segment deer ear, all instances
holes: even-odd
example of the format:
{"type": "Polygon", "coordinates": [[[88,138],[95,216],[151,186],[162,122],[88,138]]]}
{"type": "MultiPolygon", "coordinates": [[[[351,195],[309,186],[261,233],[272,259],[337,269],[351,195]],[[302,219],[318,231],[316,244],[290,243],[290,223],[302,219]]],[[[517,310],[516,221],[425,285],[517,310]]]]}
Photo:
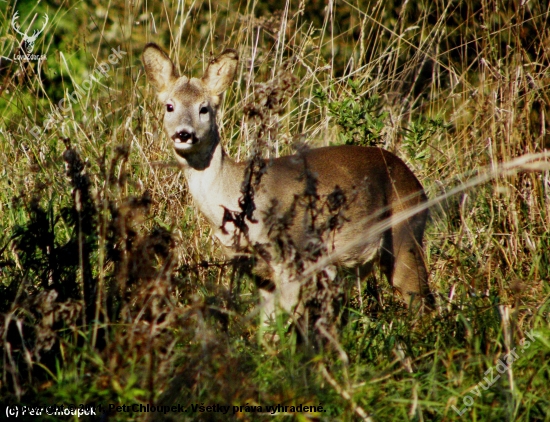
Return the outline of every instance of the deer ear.
{"type": "Polygon", "coordinates": [[[220,95],[225,91],[233,81],[236,72],[238,61],[238,53],[232,49],[227,49],[219,56],[211,61],[208,66],[202,79],[205,86],[213,95],[220,95]]]}
{"type": "Polygon", "coordinates": [[[177,80],[179,76],[175,66],[166,53],[157,45],[153,43],[150,43],[146,45],[142,54],[142,61],[144,65],[147,77],[159,94],[163,92],[173,83],[177,80]]]}

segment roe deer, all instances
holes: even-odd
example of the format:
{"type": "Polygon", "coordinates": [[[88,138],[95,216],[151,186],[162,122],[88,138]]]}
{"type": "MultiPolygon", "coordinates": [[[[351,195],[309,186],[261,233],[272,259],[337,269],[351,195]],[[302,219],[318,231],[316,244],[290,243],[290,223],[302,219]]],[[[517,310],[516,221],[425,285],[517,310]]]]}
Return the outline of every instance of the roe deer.
{"type": "MultiPolygon", "coordinates": [[[[266,167],[254,194],[255,218],[249,219],[246,239],[242,240],[252,246],[260,244],[267,254],[262,254],[264,267],[256,272],[266,277],[266,267],[274,278],[270,291],[259,288],[265,300],[266,314],[273,312],[276,303],[289,312],[299,303],[300,282],[292,279],[275,260],[269,261],[276,253],[270,239],[270,228],[265,218],[275,208],[281,215],[291,207],[296,196],[304,192],[304,174],[306,170],[314,173],[317,180],[317,194],[324,199],[336,188],[348,197],[355,195],[355,199],[347,206],[344,223],[326,242],[326,247],[330,252],[346,249],[345,253],[338,254],[337,265],[354,268],[361,274],[367,274],[376,259],[387,279],[408,303],[432,305],[423,253],[422,240],[428,212],[425,208],[407,220],[393,222],[391,228],[379,235],[368,236],[357,243],[357,238],[371,226],[402,211],[422,204],[427,200],[421,184],[404,162],[390,152],[379,148],[352,146],[331,146],[309,150],[298,156],[287,156],[265,161],[266,167]]],[[[142,58],[148,79],[157,91],[158,99],[165,105],[164,124],[168,138],[172,140],[176,157],[182,168],[194,201],[211,226],[226,252],[237,254],[243,245],[236,245],[234,230],[238,230],[235,224],[227,219],[227,211],[238,213],[240,209],[241,188],[246,165],[229,159],[221,145],[216,119],[216,115],[225,91],[233,81],[237,69],[238,53],[230,48],[210,62],[202,79],[179,76],[174,64],[161,48],[151,43],[145,47],[142,58]]],[[[307,234],[298,215],[289,229],[294,246],[298,249],[305,248],[307,234]]]]}

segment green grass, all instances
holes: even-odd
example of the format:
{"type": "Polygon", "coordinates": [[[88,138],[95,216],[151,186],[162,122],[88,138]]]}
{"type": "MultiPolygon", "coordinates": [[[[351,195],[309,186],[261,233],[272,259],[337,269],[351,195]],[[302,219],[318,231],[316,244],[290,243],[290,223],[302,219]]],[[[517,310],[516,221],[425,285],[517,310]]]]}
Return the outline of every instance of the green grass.
{"type": "MultiPolygon", "coordinates": [[[[165,420],[272,420],[265,406],[323,406],[322,413],[282,412],[276,418],[286,420],[405,420],[550,421],[550,181],[547,162],[548,134],[548,11],[538,2],[419,1],[415,2],[335,1],[329,9],[324,2],[121,2],[48,2],[0,5],[1,28],[0,99],[0,339],[2,346],[0,402],[13,405],[90,404],[185,405],[187,413],[168,413],[165,420]],[[241,58],[237,81],[226,96],[219,127],[227,151],[241,161],[251,156],[261,125],[263,156],[291,154],[303,142],[312,147],[341,143],[376,144],[395,152],[412,168],[433,201],[425,245],[432,289],[438,296],[438,310],[431,315],[414,315],[395,300],[387,283],[379,279],[384,305],[377,310],[363,285],[360,292],[351,276],[342,275],[352,297],[339,323],[329,324],[329,334],[313,330],[306,343],[300,343],[282,315],[273,327],[280,341],[266,341],[256,308],[259,298],[253,282],[228,263],[186,192],[185,181],[174,160],[162,128],[162,110],[146,80],[139,57],[144,45],[153,40],[180,62],[181,73],[200,75],[210,57],[227,48],[237,48],[241,58]],[[36,42],[35,51],[48,55],[43,64],[10,62],[22,39],[11,30],[11,18],[17,8],[23,30],[38,12],[35,28],[47,12],[50,24],[36,42]],[[51,128],[43,131],[45,119],[104,63],[118,46],[127,53],[67,109],[51,128]],[[263,120],[247,119],[246,107],[258,103],[267,90],[290,81],[296,85],[280,98],[282,109],[263,120]],[[192,412],[191,405],[231,405],[228,414],[192,412]],[[516,161],[525,154],[538,154],[531,164],[516,161]],[[41,128],[38,138],[29,133],[35,125],[41,128]],[[250,407],[233,415],[233,406],[250,407]]],[[[146,420],[147,413],[112,413],[110,420],[146,420]]]]}

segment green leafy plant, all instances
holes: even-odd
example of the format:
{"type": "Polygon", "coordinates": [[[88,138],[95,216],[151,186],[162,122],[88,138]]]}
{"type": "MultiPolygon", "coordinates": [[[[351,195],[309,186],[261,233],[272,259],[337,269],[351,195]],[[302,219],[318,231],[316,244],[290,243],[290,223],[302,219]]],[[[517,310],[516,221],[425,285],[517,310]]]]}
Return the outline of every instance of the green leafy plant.
{"type": "MultiPolygon", "coordinates": [[[[388,115],[387,112],[381,111],[381,105],[380,98],[375,95],[369,97],[365,94],[360,92],[361,87],[361,83],[348,78],[347,83],[348,91],[344,96],[344,98],[338,101],[330,101],[327,94],[323,90],[317,89],[313,95],[319,100],[321,105],[325,105],[328,109],[330,115],[334,117],[336,123],[341,129],[339,133],[340,142],[348,145],[373,146],[383,143],[383,136],[384,122],[388,115]]],[[[330,91],[335,94],[333,87],[330,91]]]]}
{"type": "Polygon", "coordinates": [[[422,117],[412,122],[409,127],[404,129],[403,134],[403,148],[414,161],[426,161],[430,156],[430,141],[432,141],[434,136],[442,134],[448,127],[444,122],[442,118],[428,119],[422,117]]]}

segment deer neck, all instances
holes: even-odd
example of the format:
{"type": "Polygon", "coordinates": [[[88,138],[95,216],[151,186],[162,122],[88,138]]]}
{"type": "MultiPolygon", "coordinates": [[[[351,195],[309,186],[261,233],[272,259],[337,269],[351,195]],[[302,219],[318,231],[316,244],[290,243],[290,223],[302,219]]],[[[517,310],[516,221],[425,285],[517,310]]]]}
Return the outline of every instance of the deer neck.
{"type": "Polygon", "coordinates": [[[238,199],[241,195],[240,186],[243,176],[243,167],[239,164],[234,162],[225,152],[217,138],[210,149],[191,156],[183,157],[178,159],[182,164],[190,193],[201,212],[207,219],[215,231],[220,228],[223,222],[224,208],[231,210],[239,210],[238,199]]]}

